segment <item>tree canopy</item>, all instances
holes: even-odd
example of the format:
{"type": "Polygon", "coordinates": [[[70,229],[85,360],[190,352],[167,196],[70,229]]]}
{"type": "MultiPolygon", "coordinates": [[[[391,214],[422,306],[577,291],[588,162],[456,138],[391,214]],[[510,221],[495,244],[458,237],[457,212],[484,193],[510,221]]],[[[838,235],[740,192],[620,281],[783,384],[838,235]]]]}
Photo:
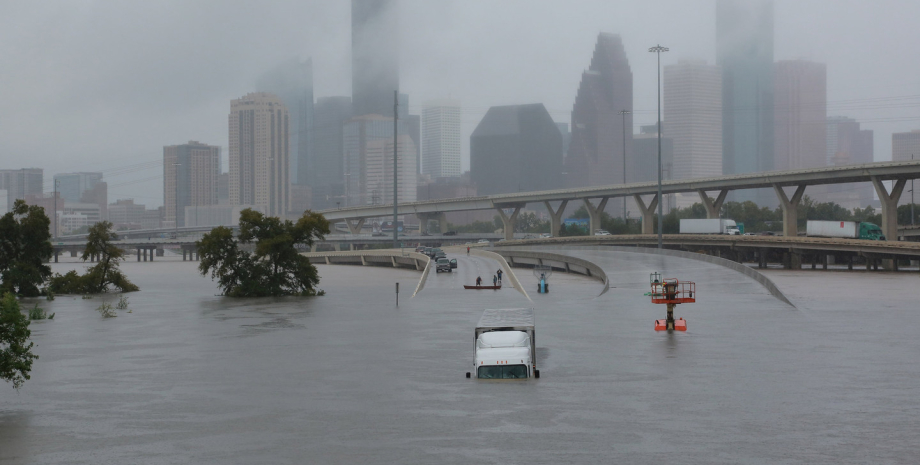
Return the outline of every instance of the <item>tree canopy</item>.
{"type": "Polygon", "coordinates": [[[0,217],[0,282],[0,292],[10,292],[25,296],[37,296],[40,292],[39,288],[51,274],[51,268],[45,264],[50,258],[53,252],[50,240],[50,220],[40,206],[30,206],[20,199],[15,202],[13,210],[0,217]]]}
{"type": "Polygon", "coordinates": [[[117,240],[117,236],[112,230],[112,223],[105,221],[92,225],[89,229],[86,247],[81,258],[84,262],[94,257],[98,258],[98,263],[88,269],[82,277],[72,270],[64,275],[57,274],[49,281],[49,289],[52,293],[63,294],[95,294],[108,292],[110,285],[120,291],[125,292],[137,291],[138,287],[129,281],[119,269],[119,262],[124,259],[124,251],[111,242],[117,240]]]}
{"type": "Polygon", "coordinates": [[[316,294],[315,286],[320,282],[316,268],[296,249],[299,244],[310,248],[316,239],[322,240],[330,231],[329,222],[320,214],[306,211],[296,223],[265,215],[251,209],[244,209],[240,217],[240,232],[238,240],[234,239],[232,229],[225,227],[216,227],[196,243],[201,260],[198,268],[202,275],[210,274],[217,282],[224,295],[238,297],[297,295],[305,296],[316,294]],[[255,244],[252,252],[243,251],[239,245],[255,244]]]}
{"type": "Polygon", "coordinates": [[[12,383],[17,390],[29,378],[33,360],[39,357],[31,353],[33,343],[29,341],[31,333],[29,327],[30,321],[20,310],[19,302],[12,293],[6,292],[0,301],[0,379],[12,383]]]}

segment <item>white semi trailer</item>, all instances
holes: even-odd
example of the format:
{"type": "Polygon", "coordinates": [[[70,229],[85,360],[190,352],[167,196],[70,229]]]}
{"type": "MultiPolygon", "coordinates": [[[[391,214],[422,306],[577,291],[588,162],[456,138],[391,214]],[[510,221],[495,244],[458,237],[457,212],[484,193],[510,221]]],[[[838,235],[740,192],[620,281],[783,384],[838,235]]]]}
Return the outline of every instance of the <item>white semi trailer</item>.
{"type": "MultiPolygon", "coordinates": [[[[475,329],[474,362],[474,373],[478,379],[512,379],[539,378],[540,374],[536,368],[535,355],[535,321],[533,308],[513,308],[509,309],[486,309],[475,329]]],[[[471,377],[471,372],[466,372],[467,379],[471,377]]]]}
{"type": "Polygon", "coordinates": [[[680,219],[680,234],[716,234],[739,235],[742,233],[734,220],[728,219],[680,219]]]}

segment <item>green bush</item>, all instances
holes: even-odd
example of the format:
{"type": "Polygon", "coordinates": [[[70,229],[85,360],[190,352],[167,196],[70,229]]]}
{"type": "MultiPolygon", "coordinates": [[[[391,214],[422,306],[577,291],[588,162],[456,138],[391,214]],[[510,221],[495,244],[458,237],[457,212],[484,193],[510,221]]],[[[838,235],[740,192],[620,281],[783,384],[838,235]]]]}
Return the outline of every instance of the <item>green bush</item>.
{"type": "Polygon", "coordinates": [[[109,318],[116,317],[117,315],[110,304],[103,302],[96,310],[105,318],[109,318]]]}
{"type": "Polygon", "coordinates": [[[38,306],[36,303],[35,306],[29,310],[29,320],[36,320],[53,319],[55,314],[53,313],[49,316],[46,311],[38,306]]]}
{"type": "Polygon", "coordinates": [[[120,310],[124,310],[128,309],[128,305],[129,301],[127,296],[121,295],[118,302],[115,307],[120,310]]]}

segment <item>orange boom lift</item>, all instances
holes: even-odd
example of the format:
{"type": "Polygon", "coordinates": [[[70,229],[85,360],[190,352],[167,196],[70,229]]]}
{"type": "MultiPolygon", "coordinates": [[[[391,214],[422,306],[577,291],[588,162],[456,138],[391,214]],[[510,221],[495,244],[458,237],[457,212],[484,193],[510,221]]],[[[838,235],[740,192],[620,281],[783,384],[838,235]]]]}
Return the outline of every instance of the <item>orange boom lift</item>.
{"type": "Polygon", "coordinates": [[[676,279],[670,278],[662,280],[661,276],[658,272],[650,274],[651,293],[650,291],[651,301],[654,304],[667,304],[667,318],[655,320],[654,330],[658,331],[671,330],[686,331],[687,327],[686,321],[682,318],[674,320],[673,310],[677,304],[688,303],[695,303],[695,282],[680,282],[676,279]]]}

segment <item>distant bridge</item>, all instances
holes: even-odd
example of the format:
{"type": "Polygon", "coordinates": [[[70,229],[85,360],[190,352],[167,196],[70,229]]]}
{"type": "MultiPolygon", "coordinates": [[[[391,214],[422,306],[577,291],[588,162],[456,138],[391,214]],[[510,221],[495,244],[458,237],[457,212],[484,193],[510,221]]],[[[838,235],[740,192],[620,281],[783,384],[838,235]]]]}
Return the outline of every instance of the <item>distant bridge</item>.
{"type": "MultiPolygon", "coordinates": [[[[882,230],[888,239],[896,242],[898,231],[896,208],[907,180],[920,178],[920,160],[900,162],[884,162],[847,166],[722,176],[710,178],[666,181],[662,183],[662,194],[697,192],[710,218],[716,218],[729,191],[762,188],[773,188],[777,195],[783,211],[784,236],[791,237],[797,236],[797,209],[807,186],[859,182],[872,182],[882,205],[882,230]],[[893,181],[890,192],[882,181],[893,181]],[[791,196],[784,190],[787,186],[795,189],[791,196]],[[709,197],[710,191],[715,193],[714,199],[709,197]]],[[[528,203],[543,203],[550,213],[553,236],[558,236],[565,207],[569,201],[582,201],[590,216],[590,231],[600,228],[600,217],[609,199],[633,196],[642,214],[642,234],[653,234],[653,221],[657,204],[657,181],[583,188],[564,189],[402,203],[397,205],[398,215],[414,214],[424,221],[428,219],[442,219],[446,212],[478,210],[496,210],[503,221],[506,240],[511,239],[516,219],[521,209],[528,203]],[[554,209],[550,202],[558,202],[558,207],[554,209]],[[504,210],[511,210],[511,215],[506,214],[504,210]],[[648,203],[643,197],[650,195],[648,203]]],[[[393,215],[393,205],[382,205],[349,207],[318,211],[331,221],[345,220],[352,233],[359,233],[366,219],[393,215]]]]}

